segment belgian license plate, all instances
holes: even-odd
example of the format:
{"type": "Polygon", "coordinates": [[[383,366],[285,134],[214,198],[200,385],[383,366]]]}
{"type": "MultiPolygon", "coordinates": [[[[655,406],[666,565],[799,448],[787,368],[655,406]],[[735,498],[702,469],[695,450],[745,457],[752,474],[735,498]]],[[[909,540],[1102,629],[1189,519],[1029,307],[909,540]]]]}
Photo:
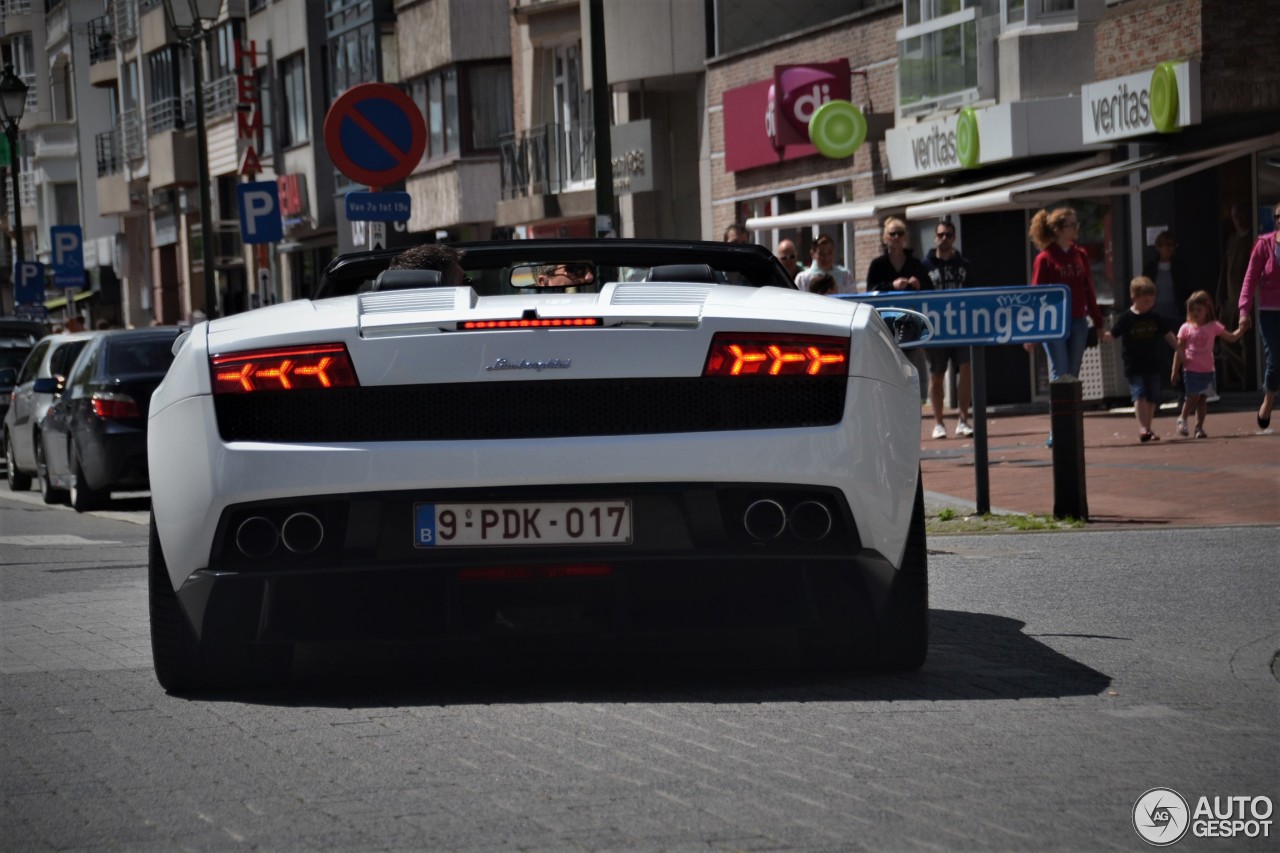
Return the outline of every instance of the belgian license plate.
{"type": "Polygon", "coordinates": [[[414,506],[414,545],[419,548],[458,546],[470,547],[568,545],[628,544],[632,542],[632,509],[630,500],[607,501],[561,501],[521,503],[419,503],[414,506]]]}

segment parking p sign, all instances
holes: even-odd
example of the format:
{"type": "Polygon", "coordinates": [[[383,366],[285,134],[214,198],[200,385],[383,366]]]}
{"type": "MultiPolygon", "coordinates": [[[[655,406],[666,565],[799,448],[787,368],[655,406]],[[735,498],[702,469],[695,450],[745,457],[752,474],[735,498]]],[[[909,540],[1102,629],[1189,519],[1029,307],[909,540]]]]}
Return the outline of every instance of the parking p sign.
{"type": "Polygon", "coordinates": [[[85,282],[85,273],[82,228],[76,225],[50,227],[52,266],[54,273],[54,284],[58,289],[78,289],[83,287],[85,282]]]}
{"type": "Polygon", "coordinates": [[[278,242],[283,239],[283,227],[281,217],[278,184],[275,180],[240,184],[236,186],[241,226],[242,241],[247,244],[278,242]]]}

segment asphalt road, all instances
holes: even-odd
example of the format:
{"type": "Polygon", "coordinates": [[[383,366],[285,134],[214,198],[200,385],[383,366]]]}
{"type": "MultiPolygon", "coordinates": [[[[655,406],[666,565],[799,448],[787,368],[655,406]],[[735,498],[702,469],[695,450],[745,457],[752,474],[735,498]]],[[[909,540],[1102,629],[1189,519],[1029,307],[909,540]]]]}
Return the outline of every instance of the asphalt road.
{"type": "MultiPolygon", "coordinates": [[[[758,668],[739,656],[681,673],[554,670],[516,678],[490,669],[405,680],[361,656],[302,658],[302,684],[285,691],[179,699],[161,692],[150,669],[145,581],[145,499],[86,516],[42,505],[36,492],[14,497],[0,484],[0,842],[5,850],[155,849],[405,850],[773,850],[1145,850],[1131,822],[1134,803],[1147,789],[1167,785],[1195,804],[1199,796],[1280,796],[1277,655],[1280,643],[1280,597],[1275,580],[1276,528],[1259,527],[932,537],[930,541],[933,636],[929,661],[920,673],[894,677],[758,668]]],[[[1267,838],[1182,838],[1176,850],[1275,850],[1278,815],[1267,838]]]]}

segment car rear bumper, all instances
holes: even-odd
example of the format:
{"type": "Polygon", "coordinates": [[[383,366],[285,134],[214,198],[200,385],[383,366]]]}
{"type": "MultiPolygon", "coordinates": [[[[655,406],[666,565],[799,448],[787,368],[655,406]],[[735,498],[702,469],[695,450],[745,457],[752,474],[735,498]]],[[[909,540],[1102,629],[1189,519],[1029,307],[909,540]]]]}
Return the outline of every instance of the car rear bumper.
{"type": "Polygon", "coordinates": [[[177,597],[206,648],[228,648],[243,644],[267,644],[380,642],[426,644],[443,650],[486,652],[567,644],[579,653],[644,650],[665,642],[693,641],[700,647],[710,640],[746,643],[790,638],[800,647],[847,648],[858,636],[874,637],[898,574],[883,558],[867,553],[850,556],[797,559],[770,557],[649,558],[611,561],[609,575],[586,577],[546,577],[534,580],[469,580],[457,568],[400,565],[325,567],[300,572],[228,573],[202,570],[190,575],[177,597]]]}

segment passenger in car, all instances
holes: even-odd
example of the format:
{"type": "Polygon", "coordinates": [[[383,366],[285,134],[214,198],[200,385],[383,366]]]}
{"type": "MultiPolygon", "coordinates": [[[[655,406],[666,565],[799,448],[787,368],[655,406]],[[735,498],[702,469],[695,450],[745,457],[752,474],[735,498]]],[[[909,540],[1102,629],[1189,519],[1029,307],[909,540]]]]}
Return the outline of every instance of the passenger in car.
{"type": "Polygon", "coordinates": [[[388,268],[392,270],[436,270],[442,273],[444,286],[462,286],[465,282],[465,273],[461,265],[462,252],[444,244],[428,243],[408,249],[393,258],[388,268]]]}

